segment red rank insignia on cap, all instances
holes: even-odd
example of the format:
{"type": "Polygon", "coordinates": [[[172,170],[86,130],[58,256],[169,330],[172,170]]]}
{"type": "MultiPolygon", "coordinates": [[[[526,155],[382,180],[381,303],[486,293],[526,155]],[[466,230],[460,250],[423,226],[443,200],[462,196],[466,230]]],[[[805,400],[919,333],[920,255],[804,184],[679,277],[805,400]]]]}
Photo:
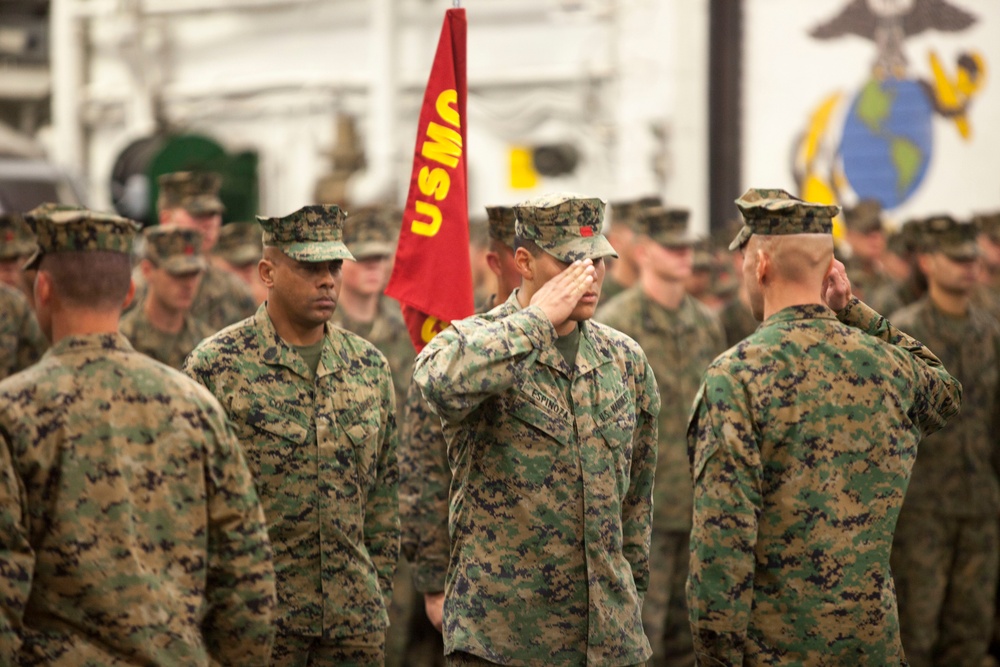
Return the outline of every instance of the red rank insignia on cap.
{"type": "Polygon", "coordinates": [[[194,253],[194,247],[191,245],[186,245],[184,248],[184,254],[187,255],[193,255],[194,253]]]}
{"type": "Polygon", "coordinates": [[[5,235],[5,242],[9,242],[13,241],[14,237],[14,233],[11,231],[7,231],[5,235]]]}
{"type": "Polygon", "coordinates": [[[590,237],[594,236],[594,229],[589,226],[584,226],[579,228],[580,234],[583,237],[590,237]]]}

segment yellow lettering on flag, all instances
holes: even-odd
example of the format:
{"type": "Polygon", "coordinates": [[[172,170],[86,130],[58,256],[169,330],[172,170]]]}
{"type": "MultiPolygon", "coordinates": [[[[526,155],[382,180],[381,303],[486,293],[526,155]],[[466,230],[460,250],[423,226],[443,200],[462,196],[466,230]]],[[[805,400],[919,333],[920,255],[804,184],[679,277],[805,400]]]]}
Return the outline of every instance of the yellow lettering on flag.
{"type": "Polygon", "coordinates": [[[421,328],[421,337],[425,344],[429,342],[437,334],[444,330],[450,323],[438,319],[432,316],[427,316],[421,328]]]}
{"type": "Polygon", "coordinates": [[[450,176],[445,169],[440,168],[428,169],[426,166],[421,168],[418,174],[418,186],[421,193],[426,196],[433,196],[435,200],[440,201],[446,197],[450,188],[451,182],[450,176]]]}
{"type": "Polygon", "coordinates": [[[413,233],[424,236],[431,237],[435,236],[440,229],[442,222],[442,214],[438,206],[423,201],[417,200],[415,206],[417,214],[426,216],[430,218],[430,222],[424,222],[417,220],[413,220],[411,224],[411,229],[413,233]]]}
{"type": "Polygon", "coordinates": [[[454,169],[458,164],[462,152],[462,138],[459,132],[434,122],[429,122],[426,132],[427,139],[422,143],[421,155],[429,160],[433,160],[454,169]]]}

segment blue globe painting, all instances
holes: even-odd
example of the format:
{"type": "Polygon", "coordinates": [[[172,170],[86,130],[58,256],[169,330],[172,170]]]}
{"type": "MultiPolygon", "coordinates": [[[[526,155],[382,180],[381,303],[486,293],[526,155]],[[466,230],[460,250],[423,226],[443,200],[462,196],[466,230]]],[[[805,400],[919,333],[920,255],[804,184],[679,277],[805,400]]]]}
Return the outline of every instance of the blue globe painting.
{"type": "Polygon", "coordinates": [[[932,153],[932,124],[934,109],[924,86],[917,80],[888,78],[884,80],[872,78],[864,86],[851,103],[841,139],[840,152],[845,176],[859,199],[876,199],[887,209],[895,208],[912,194],[925,177],[932,153]]]}

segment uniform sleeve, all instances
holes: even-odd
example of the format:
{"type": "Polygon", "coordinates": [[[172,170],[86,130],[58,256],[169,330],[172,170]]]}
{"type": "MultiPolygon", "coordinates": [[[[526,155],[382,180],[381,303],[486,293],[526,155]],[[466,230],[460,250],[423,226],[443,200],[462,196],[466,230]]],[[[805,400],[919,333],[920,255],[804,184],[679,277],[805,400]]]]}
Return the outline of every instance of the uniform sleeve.
{"type": "Polygon", "coordinates": [[[643,375],[637,384],[640,389],[637,398],[636,427],[633,433],[633,445],[629,488],[622,508],[623,552],[631,568],[637,591],[641,596],[647,591],[649,582],[649,559],[652,525],[652,497],[657,458],[658,424],[657,418],[660,407],[660,398],[652,369],[643,356],[644,367],[643,375]]]}
{"type": "Polygon", "coordinates": [[[753,598],[755,551],[762,500],[762,473],[758,442],[749,410],[748,401],[741,385],[728,374],[711,366],[696,400],[688,431],[688,440],[694,483],[693,521],[687,599],[695,652],[701,665],[742,665],[753,598]]]}
{"type": "Polygon", "coordinates": [[[915,407],[915,419],[925,437],[943,428],[948,421],[958,413],[961,405],[962,391],[961,384],[947,372],[938,358],[923,344],[896,328],[885,318],[855,297],[837,315],[840,321],[863,331],[909,353],[911,357],[916,377],[918,396],[915,407]]]}
{"type": "Polygon", "coordinates": [[[514,385],[521,376],[529,371],[541,348],[554,343],[556,336],[555,328],[538,307],[529,307],[494,321],[472,318],[458,322],[433,338],[415,360],[414,377],[426,399],[434,411],[449,423],[459,422],[488,398],[514,385]]]}
{"type": "Polygon", "coordinates": [[[424,593],[438,593],[444,590],[445,577],[450,557],[450,540],[448,526],[451,473],[447,452],[447,446],[440,420],[427,406],[416,384],[412,382],[407,397],[406,423],[401,441],[400,470],[400,504],[406,556],[414,563],[414,584],[417,591],[424,593]]]}
{"type": "Polygon", "coordinates": [[[248,666],[269,664],[274,628],[271,621],[276,601],[275,582],[271,550],[264,516],[251,475],[236,438],[220,410],[215,431],[216,448],[206,459],[206,479],[210,533],[206,599],[208,611],[203,624],[206,645],[213,658],[222,664],[248,666]]]}
{"type": "Polygon", "coordinates": [[[23,617],[32,587],[35,557],[28,538],[27,513],[27,498],[20,477],[14,467],[7,436],[0,432],[0,606],[0,665],[17,665],[16,655],[20,645],[23,617]]]}
{"type": "Polygon", "coordinates": [[[399,555],[400,535],[399,510],[399,474],[397,458],[398,438],[394,392],[387,364],[383,368],[381,388],[381,410],[384,415],[380,431],[380,444],[376,467],[375,481],[369,492],[365,512],[363,537],[365,546],[376,569],[386,609],[388,609],[391,601],[393,580],[399,555]]]}

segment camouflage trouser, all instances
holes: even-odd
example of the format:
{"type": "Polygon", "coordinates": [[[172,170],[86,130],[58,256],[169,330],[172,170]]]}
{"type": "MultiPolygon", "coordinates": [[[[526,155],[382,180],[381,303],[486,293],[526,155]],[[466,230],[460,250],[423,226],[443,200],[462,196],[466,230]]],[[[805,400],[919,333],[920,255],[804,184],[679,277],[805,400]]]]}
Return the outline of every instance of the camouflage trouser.
{"type": "Polygon", "coordinates": [[[317,637],[290,635],[278,635],[275,639],[270,666],[275,667],[382,667],[385,662],[384,638],[380,633],[337,639],[324,639],[317,637]]]}
{"type": "Polygon", "coordinates": [[[899,610],[901,638],[908,663],[913,667],[947,666],[952,667],[978,667],[986,653],[992,631],[1000,549],[1000,529],[994,517],[961,518],[938,516],[931,512],[908,509],[904,503],[895,532],[891,557],[899,610]]]}
{"type": "Polygon", "coordinates": [[[642,617],[644,630],[653,650],[653,656],[648,664],[655,667],[693,667],[695,659],[686,602],[685,586],[688,574],[689,552],[689,533],[653,530],[650,554],[650,582],[643,602],[642,617]]]}

